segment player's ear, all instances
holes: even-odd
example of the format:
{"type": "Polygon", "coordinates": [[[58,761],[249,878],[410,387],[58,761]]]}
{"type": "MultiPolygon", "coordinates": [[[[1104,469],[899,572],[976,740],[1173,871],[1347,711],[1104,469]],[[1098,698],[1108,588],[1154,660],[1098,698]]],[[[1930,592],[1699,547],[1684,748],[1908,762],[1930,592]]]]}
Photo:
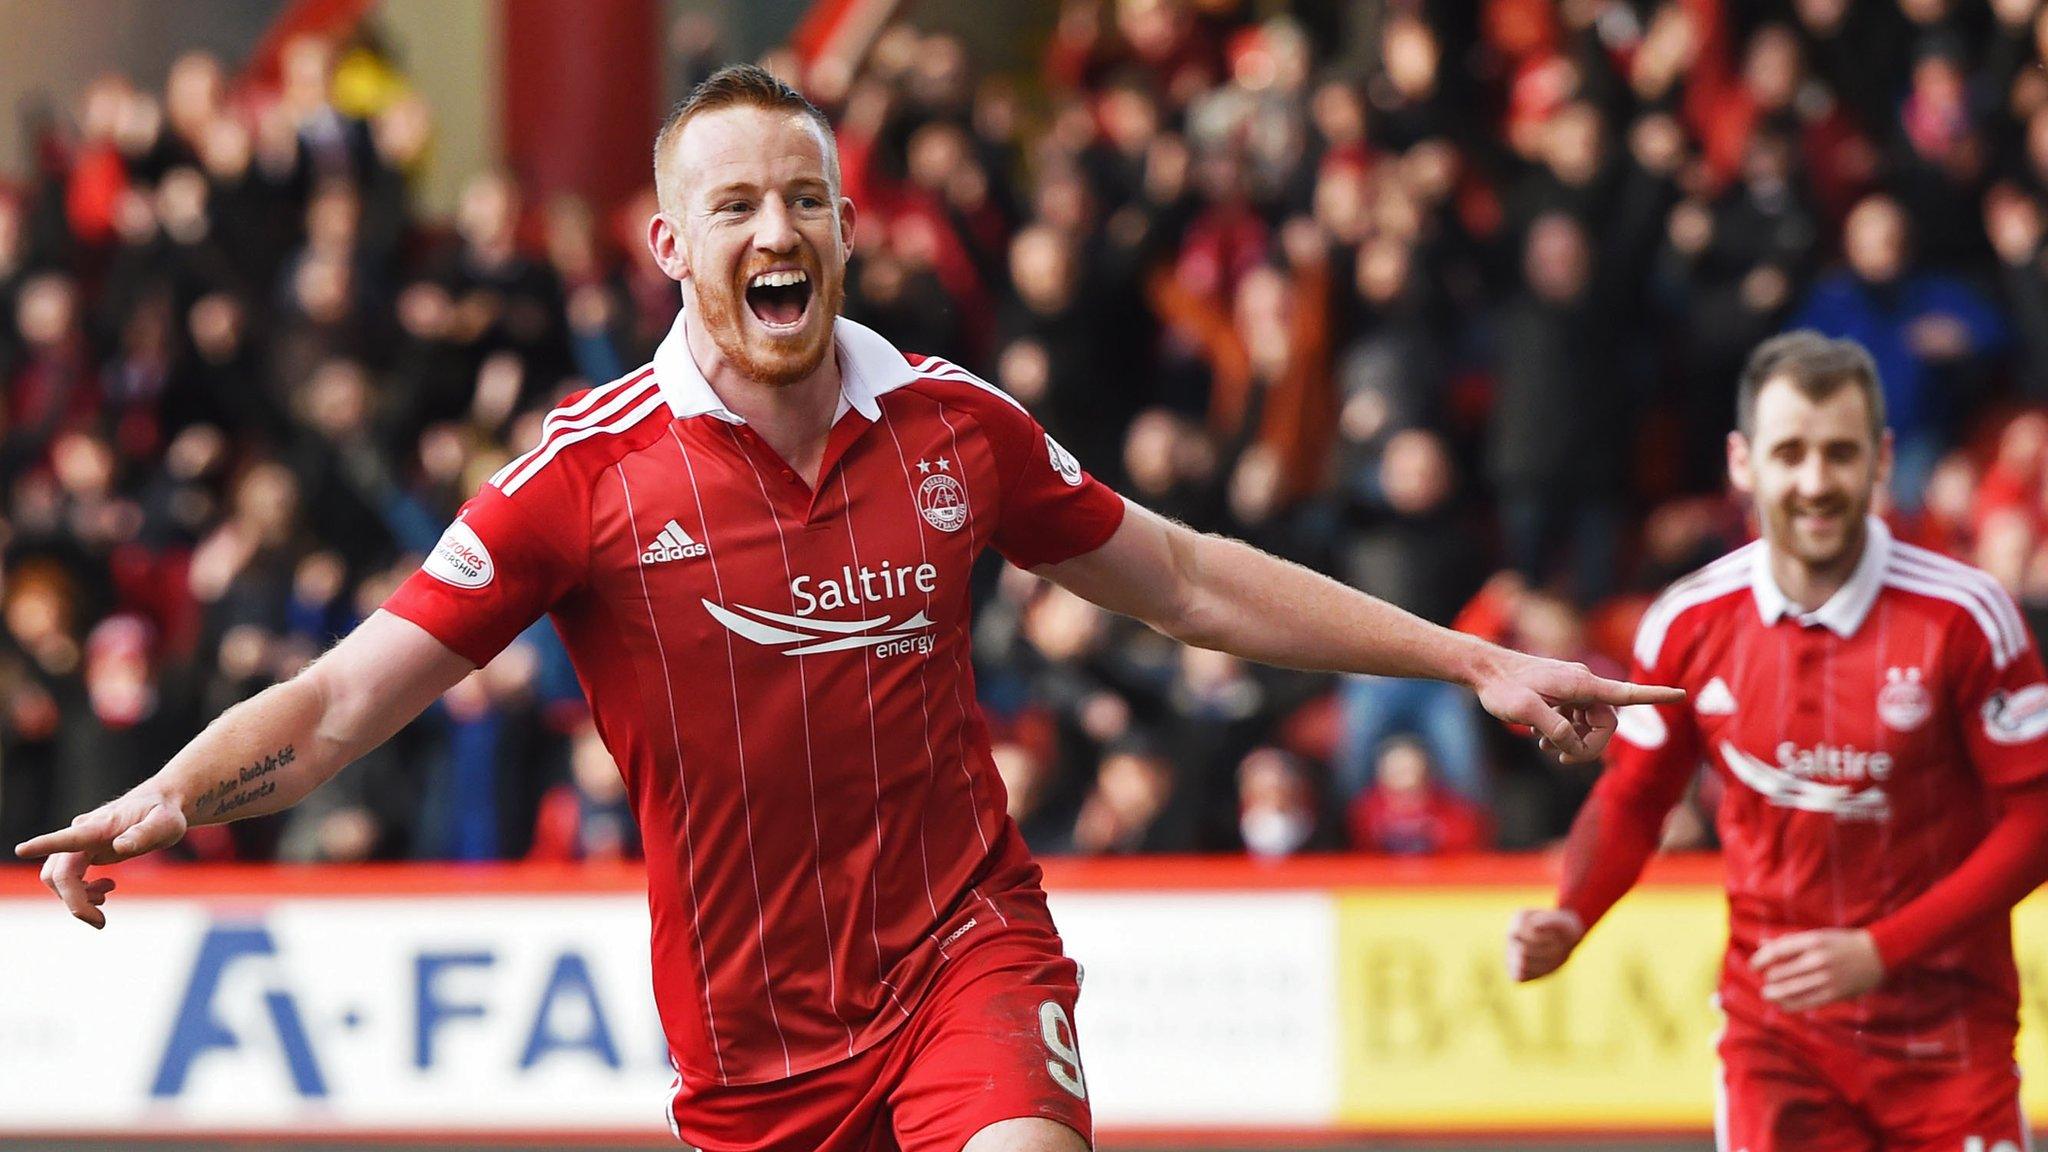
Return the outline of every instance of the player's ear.
{"type": "Polygon", "coordinates": [[[681,283],[690,277],[688,261],[679,231],[665,212],[657,212],[649,221],[648,248],[657,266],[671,279],[681,283]]]}
{"type": "Polygon", "coordinates": [[[1729,432],[1726,444],[1728,478],[1734,489],[1744,495],[1752,495],[1754,490],[1753,478],[1751,474],[1751,452],[1747,438],[1739,430],[1729,432]]]}
{"type": "Polygon", "coordinates": [[[854,250],[855,236],[856,210],[853,202],[850,198],[841,196],[838,201],[838,211],[840,230],[840,243],[842,251],[842,261],[849,261],[854,250]]]}
{"type": "Polygon", "coordinates": [[[1887,427],[1880,434],[1876,457],[1875,487],[1880,491],[1888,491],[1895,463],[1895,442],[1893,432],[1887,427]]]}

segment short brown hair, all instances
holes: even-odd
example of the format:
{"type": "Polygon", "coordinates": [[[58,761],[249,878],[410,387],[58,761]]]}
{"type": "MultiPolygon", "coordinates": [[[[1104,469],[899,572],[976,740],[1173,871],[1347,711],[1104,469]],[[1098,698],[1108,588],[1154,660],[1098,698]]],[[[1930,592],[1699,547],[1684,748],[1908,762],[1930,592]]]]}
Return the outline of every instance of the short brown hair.
{"type": "Polygon", "coordinates": [[[1885,405],[1877,369],[1867,349],[1848,338],[1830,338],[1814,330],[1802,329],[1779,335],[1756,347],[1741,374],[1737,398],[1737,431],[1746,437],[1754,436],[1757,399],[1763,388],[1773,380],[1786,380],[1812,401],[1822,402],[1844,387],[1855,387],[1863,393],[1869,413],[1873,442],[1882,438],[1885,422],[1885,405]]]}
{"type": "Polygon", "coordinates": [[[701,113],[734,106],[752,106],[807,115],[818,125],[827,143],[828,181],[836,194],[840,178],[835,138],[828,117],[801,93],[765,68],[749,63],[725,66],[696,85],[669,113],[655,139],[653,158],[657,198],[664,211],[669,208],[673,195],[662,161],[690,119],[701,113]]]}

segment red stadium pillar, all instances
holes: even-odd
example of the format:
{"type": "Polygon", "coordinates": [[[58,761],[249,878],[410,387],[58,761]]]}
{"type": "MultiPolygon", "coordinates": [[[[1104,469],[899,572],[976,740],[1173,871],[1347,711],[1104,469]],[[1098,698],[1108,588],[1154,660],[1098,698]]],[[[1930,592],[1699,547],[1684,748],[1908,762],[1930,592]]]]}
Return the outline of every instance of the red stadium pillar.
{"type": "Polygon", "coordinates": [[[660,55],[663,44],[657,0],[505,0],[499,7],[503,35],[502,118],[506,160],[533,207],[562,192],[582,193],[601,214],[650,181],[651,139],[660,122],[660,55]]]}

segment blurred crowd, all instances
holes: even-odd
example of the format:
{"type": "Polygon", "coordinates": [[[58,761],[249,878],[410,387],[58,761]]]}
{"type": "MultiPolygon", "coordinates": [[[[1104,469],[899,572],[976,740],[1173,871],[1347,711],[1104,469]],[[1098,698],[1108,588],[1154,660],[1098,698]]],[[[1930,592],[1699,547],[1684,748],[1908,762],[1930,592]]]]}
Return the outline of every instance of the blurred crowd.
{"type": "MultiPolygon", "coordinates": [[[[1478,0],[1066,0],[1035,68],[1013,75],[980,69],[960,37],[894,25],[856,61],[766,58],[832,117],[860,223],[845,310],[900,344],[975,367],[1020,400],[1098,476],[1192,526],[1242,537],[1431,619],[1539,653],[1624,671],[1634,619],[1660,586],[1746,538],[1721,476],[1738,367],[1758,340],[1793,326],[1858,338],[1878,361],[1899,453],[1888,513],[1901,533],[1989,568],[2036,618],[2048,612],[2048,12],[2038,0],[1478,0]]],[[[369,31],[345,43],[293,40],[271,81],[242,80],[204,54],[179,59],[160,91],[110,76],[36,125],[35,167],[0,192],[0,843],[59,824],[148,774],[221,709],[292,673],[381,602],[485,477],[537,436],[539,416],[563,394],[642,364],[672,321],[679,297],[640,246],[653,189],[618,206],[529,201],[501,174],[472,179],[452,220],[422,219],[410,193],[434,119],[369,31]]],[[[1013,814],[1041,853],[1352,851],[1408,855],[1544,846],[1567,826],[1596,769],[1558,768],[1448,685],[1280,672],[1175,644],[990,558],[978,583],[977,672],[1013,814]]],[[[199,859],[607,859],[639,851],[625,796],[546,622],[292,814],[195,832],[182,854],[199,859]]],[[[720,60],[715,28],[692,16],[668,46],[681,86],[720,60]]],[[[1671,845],[1710,844],[1713,789],[1702,786],[1666,829],[1671,845]]]]}

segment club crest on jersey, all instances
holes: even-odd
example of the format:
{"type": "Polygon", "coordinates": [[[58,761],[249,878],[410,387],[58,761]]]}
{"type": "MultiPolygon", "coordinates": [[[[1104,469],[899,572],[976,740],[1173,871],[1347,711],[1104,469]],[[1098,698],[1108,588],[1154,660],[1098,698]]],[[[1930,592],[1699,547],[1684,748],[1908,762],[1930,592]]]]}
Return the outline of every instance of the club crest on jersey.
{"type": "Polygon", "coordinates": [[[918,460],[918,468],[923,477],[917,488],[917,504],[922,517],[935,528],[948,533],[957,531],[968,523],[969,511],[965,488],[951,473],[951,459],[940,457],[935,460],[918,460]]]}
{"type": "Polygon", "coordinates": [[[1932,695],[1922,681],[1922,670],[1916,667],[1891,667],[1886,672],[1886,683],[1877,696],[1878,715],[1884,724],[1895,731],[1908,732],[1918,729],[1929,719],[1933,711],[1932,695]]]}
{"type": "Polygon", "coordinates": [[[453,586],[475,589],[487,586],[494,577],[493,561],[482,541],[470,526],[459,519],[449,525],[421,567],[429,575],[453,586]]]}
{"type": "Polygon", "coordinates": [[[1078,487],[1082,482],[1082,470],[1079,461],[1048,433],[1045,438],[1051,462],[1055,470],[1066,484],[1078,487]]]}

